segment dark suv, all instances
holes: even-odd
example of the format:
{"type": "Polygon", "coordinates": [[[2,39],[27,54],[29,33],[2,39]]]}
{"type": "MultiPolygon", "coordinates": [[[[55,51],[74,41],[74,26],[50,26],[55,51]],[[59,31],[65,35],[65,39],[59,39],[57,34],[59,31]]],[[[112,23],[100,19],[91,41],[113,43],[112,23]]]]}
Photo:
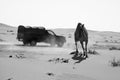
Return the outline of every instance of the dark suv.
{"type": "Polygon", "coordinates": [[[36,42],[43,42],[51,44],[51,46],[53,46],[57,45],[58,47],[62,47],[66,41],[66,38],[63,36],[56,35],[52,30],[47,30],[43,27],[24,27],[23,25],[19,25],[18,27],[17,36],[18,41],[22,41],[24,45],[29,45],[34,46],[38,43],[36,42]]]}

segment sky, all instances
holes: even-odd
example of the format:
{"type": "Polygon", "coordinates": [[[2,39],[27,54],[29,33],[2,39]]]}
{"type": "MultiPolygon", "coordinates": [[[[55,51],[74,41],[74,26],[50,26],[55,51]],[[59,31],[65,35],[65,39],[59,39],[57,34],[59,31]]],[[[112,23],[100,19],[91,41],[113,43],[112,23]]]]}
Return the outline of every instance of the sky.
{"type": "Polygon", "coordinates": [[[33,26],[43,26],[47,28],[76,28],[76,27],[78,23],[79,22],[83,23],[87,29],[93,30],[104,31],[113,31],[120,32],[120,0],[0,0],[0,23],[2,23],[17,27],[18,25],[33,26]]]}

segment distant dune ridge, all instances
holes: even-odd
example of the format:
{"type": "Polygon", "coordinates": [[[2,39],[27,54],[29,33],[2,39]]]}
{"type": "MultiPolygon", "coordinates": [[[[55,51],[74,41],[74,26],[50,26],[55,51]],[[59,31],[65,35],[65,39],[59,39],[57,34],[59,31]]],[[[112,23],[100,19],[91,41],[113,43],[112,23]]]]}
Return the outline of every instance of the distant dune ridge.
{"type": "MultiPolygon", "coordinates": [[[[96,47],[100,48],[100,47],[102,48],[111,47],[109,46],[113,45],[113,43],[116,43],[117,46],[117,43],[120,43],[120,33],[116,32],[106,31],[100,31],[88,30],[89,38],[89,44],[88,46],[94,45],[91,47],[98,48],[96,47]],[[101,46],[102,44],[102,47],[101,46]],[[104,47],[103,46],[104,44],[104,47]]],[[[10,41],[14,42],[18,41],[16,40],[17,32],[17,27],[14,27],[6,24],[0,23],[0,39],[1,39],[0,41],[7,41],[11,42],[10,41]],[[11,38],[13,40],[8,40],[11,38]]],[[[58,27],[59,28],[52,29],[56,34],[65,36],[67,40],[66,45],[69,46],[69,47],[74,45],[74,32],[76,27],[75,25],[75,28],[70,28],[66,29],[68,28],[63,29],[58,27]]]]}

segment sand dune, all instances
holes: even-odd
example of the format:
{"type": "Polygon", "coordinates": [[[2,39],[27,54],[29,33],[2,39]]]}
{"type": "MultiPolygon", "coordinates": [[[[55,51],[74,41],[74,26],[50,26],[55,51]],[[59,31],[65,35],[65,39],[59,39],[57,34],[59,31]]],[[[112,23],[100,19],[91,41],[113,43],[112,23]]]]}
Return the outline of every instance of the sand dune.
{"type": "MultiPolygon", "coordinates": [[[[74,51],[75,51],[74,38],[74,29],[66,29],[62,30],[58,29],[54,29],[55,33],[66,37],[67,41],[63,47],[62,48],[54,47],[50,47],[49,44],[42,43],[38,43],[37,46],[32,47],[30,46],[22,46],[22,42],[19,42],[16,40],[17,28],[6,26],[8,27],[4,27],[7,25],[2,24],[2,27],[0,24],[0,80],[119,80],[120,78],[119,73],[120,75],[120,67],[115,67],[111,66],[111,60],[115,59],[118,60],[120,59],[120,50],[118,49],[120,46],[120,33],[112,32],[103,32],[93,31],[89,30],[89,43],[88,47],[89,49],[95,51],[100,54],[97,55],[89,54],[87,59],[82,61],[79,63],[74,63],[78,61],[71,58],[74,56],[69,54],[74,51]],[[110,50],[108,49],[112,47],[116,47],[116,49],[116,50],[110,50]]],[[[79,51],[82,51],[80,44],[79,46],[79,51]]]]}

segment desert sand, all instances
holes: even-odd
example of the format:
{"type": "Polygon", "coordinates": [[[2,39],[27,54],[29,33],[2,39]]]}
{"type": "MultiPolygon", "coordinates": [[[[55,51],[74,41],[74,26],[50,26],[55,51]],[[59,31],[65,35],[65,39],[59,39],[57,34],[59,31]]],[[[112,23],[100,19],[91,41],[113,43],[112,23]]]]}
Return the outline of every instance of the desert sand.
{"type": "MultiPolygon", "coordinates": [[[[49,44],[42,43],[38,43],[37,46],[24,46],[21,44],[23,43],[16,40],[17,32],[17,27],[14,27],[10,26],[0,23],[0,80],[120,80],[120,66],[112,67],[111,63],[113,59],[118,60],[120,60],[120,49],[119,51],[120,45],[120,33],[116,32],[110,32],[106,31],[104,32],[88,30],[89,35],[89,39],[88,50],[94,51],[99,54],[88,54],[88,58],[76,64],[77,60],[72,60],[73,55],[70,55],[71,52],[75,51],[74,38],[74,33],[75,29],[53,29],[53,31],[57,34],[65,36],[67,41],[64,45],[64,46],[60,48],[55,46],[56,47],[50,47],[49,44]],[[109,49],[113,47],[117,48],[112,50],[109,49]]],[[[81,46],[79,43],[79,49],[80,53],[82,51],[81,46]]]]}

